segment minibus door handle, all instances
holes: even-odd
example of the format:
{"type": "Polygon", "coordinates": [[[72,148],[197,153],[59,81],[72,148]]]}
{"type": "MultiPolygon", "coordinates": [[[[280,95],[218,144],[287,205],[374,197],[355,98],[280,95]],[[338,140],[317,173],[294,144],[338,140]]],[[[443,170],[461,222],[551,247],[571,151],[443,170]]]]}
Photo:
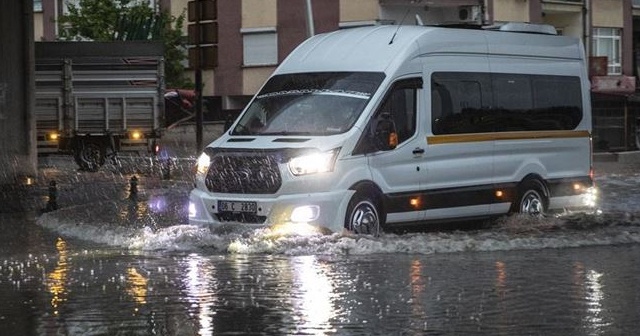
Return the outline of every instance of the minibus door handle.
{"type": "Polygon", "coordinates": [[[420,155],[424,153],[426,151],[422,148],[417,147],[417,148],[414,149],[412,153],[415,155],[420,155]]]}

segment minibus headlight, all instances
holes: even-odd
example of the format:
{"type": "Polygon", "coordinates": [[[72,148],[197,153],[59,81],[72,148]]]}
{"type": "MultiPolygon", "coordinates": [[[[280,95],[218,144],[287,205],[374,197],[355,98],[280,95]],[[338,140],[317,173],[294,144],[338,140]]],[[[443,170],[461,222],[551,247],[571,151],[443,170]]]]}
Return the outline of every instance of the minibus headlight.
{"type": "Polygon", "coordinates": [[[288,166],[292,174],[296,176],[319,173],[328,172],[333,170],[335,162],[339,149],[335,149],[327,152],[307,154],[305,155],[293,158],[289,161],[288,166]]]}
{"type": "Polygon", "coordinates": [[[211,159],[209,155],[203,152],[198,158],[196,164],[196,172],[198,175],[202,175],[206,174],[209,168],[211,163],[211,159]]]}

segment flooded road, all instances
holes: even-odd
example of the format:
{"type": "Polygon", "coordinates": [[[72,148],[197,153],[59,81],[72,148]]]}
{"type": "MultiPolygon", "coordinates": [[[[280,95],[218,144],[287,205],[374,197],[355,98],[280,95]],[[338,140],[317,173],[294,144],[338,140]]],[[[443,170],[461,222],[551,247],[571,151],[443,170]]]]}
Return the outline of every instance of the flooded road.
{"type": "MultiPolygon", "coordinates": [[[[109,176],[108,170],[103,175],[86,173],[60,174],[61,190],[89,178],[95,186],[110,178],[115,184],[89,190],[87,200],[73,198],[74,205],[49,213],[0,214],[0,330],[7,335],[436,335],[466,334],[483,335],[633,335],[640,327],[640,172],[606,173],[596,179],[601,191],[601,214],[539,219],[515,217],[496,221],[490,228],[385,234],[378,238],[339,235],[300,237],[277,236],[265,230],[252,231],[227,228],[213,232],[187,225],[185,203],[190,184],[187,178],[161,182],[143,173],[140,180],[141,200],[132,203],[127,197],[127,183],[134,171],[109,176]],[[66,183],[62,176],[73,176],[66,183]]],[[[71,202],[73,197],[61,195],[60,202],[71,202]]]]}

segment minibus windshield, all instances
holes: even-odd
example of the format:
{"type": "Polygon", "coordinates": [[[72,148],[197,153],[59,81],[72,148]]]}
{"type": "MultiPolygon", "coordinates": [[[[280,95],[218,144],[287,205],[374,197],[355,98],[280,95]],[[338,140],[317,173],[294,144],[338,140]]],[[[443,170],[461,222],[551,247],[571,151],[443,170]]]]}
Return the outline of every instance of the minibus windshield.
{"type": "Polygon", "coordinates": [[[329,135],[343,133],[349,130],[358,118],[384,78],[384,74],[380,73],[358,72],[332,72],[330,73],[306,73],[279,75],[272,77],[254,99],[231,132],[232,135],[329,135]]]}

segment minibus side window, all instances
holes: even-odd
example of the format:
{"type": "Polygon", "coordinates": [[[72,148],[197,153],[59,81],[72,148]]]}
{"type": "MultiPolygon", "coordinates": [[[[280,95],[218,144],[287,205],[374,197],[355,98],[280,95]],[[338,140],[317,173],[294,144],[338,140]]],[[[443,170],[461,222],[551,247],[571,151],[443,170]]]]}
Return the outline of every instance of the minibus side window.
{"type": "Polygon", "coordinates": [[[534,75],[494,73],[441,72],[432,74],[431,85],[431,113],[432,131],[434,135],[447,134],[527,131],[562,130],[574,130],[583,118],[581,82],[578,76],[534,75]]]}
{"type": "Polygon", "coordinates": [[[533,128],[536,121],[529,113],[533,107],[531,83],[528,75],[508,74],[492,74],[493,107],[492,113],[496,121],[494,125],[494,131],[501,132],[529,130],[533,128]]]}
{"type": "Polygon", "coordinates": [[[492,130],[492,120],[486,116],[488,109],[482,106],[487,105],[491,95],[485,91],[489,88],[487,75],[470,73],[437,73],[432,76],[431,91],[431,121],[433,134],[453,134],[487,132],[492,130]]]}
{"type": "Polygon", "coordinates": [[[353,154],[359,154],[381,150],[390,150],[384,146],[375,145],[375,141],[371,141],[373,133],[376,132],[372,129],[379,120],[388,118],[393,122],[397,136],[397,144],[399,145],[411,138],[416,132],[417,99],[418,95],[418,90],[422,88],[422,78],[412,78],[398,81],[394,84],[385,97],[382,103],[369,123],[368,140],[365,138],[361,138],[353,154]]]}
{"type": "Polygon", "coordinates": [[[396,85],[380,109],[379,113],[388,113],[395,124],[398,137],[398,144],[402,143],[411,137],[416,132],[417,88],[404,85],[396,85]]]}
{"type": "Polygon", "coordinates": [[[579,77],[557,76],[537,76],[532,76],[533,98],[534,109],[531,111],[541,123],[538,128],[544,129],[567,130],[574,130],[582,120],[582,104],[581,83],[579,77]]]}

